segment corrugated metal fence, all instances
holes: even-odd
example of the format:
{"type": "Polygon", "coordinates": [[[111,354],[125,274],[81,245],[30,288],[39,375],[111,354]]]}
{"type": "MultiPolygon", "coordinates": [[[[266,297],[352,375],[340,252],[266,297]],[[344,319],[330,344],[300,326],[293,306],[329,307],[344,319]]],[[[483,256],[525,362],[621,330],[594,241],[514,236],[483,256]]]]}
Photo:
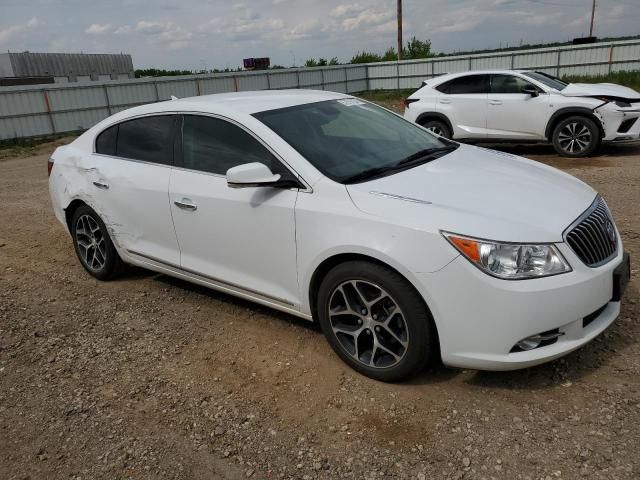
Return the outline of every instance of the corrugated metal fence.
{"type": "Polygon", "coordinates": [[[133,106],[168,99],[172,95],[183,97],[235,91],[295,88],[320,89],[349,93],[354,93],[372,89],[417,88],[423,79],[442,73],[486,69],[537,69],[557,76],[570,75],[601,75],[617,71],[640,70],[640,40],[574,46],[436,58],[432,59],[352,65],[174,77],[38,86],[0,88],[0,140],[56,134],[83,130],[112,114],[133,106]]]}

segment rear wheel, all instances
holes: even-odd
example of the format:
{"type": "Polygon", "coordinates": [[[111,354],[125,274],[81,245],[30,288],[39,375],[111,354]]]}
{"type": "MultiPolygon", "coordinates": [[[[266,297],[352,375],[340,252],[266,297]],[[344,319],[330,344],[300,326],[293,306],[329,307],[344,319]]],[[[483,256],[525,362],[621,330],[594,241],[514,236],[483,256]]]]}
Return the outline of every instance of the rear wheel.
{"type": "Polygon", "coordinates": [[[562,156],[576,158],[585,157],[594,153],[600,144],[601,134],[599,129],[593,120],[583,116],[573,116],[560,121],[553,130],[552,141],[556,152],[562,156]]]}
{"type": "Polygon", "coordinates": [[[71,232],[75,250],[80,262],[87,272],[97,279],[106,280],[112,278],[122,270],[123,264],[109,236],[107,228],[97,213],[85,204],[75,210],[71,222],[71,232]]]}
{"type": "Polygon", "coordinates": [[[320,325],[328,341],[336,353],[350,366],[364,375],[383,381],[396,381],[412,376],[424,368],[431,354],[433,333],[431,317],[421,297],[407,281],[393,270],[379,265],[355,260],[339,265],[330,271],[322,281],[318,294],[318,316],[320,325]]]}
{"type": "Polygon", "coordinates": [[[428,130],[439,136],[449,139],[452,139],[452,134],[449,128],[443,121],[437,120],[427,120],[423,122],[422,121],[421,125],[428,130]]]}

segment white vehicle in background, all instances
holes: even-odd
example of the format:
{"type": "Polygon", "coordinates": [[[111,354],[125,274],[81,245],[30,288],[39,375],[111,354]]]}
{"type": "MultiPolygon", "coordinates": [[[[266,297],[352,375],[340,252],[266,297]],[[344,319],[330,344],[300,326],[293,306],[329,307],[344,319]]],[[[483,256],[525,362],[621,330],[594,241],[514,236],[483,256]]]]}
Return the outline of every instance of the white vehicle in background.
{"type": "Polygon", "coordinates": [[[299,90],[220,94],[157,103],[119,112],[94,126],[71,143],[56,150],[49,163],[49,184],[54,213],[70,234],[80,263],[93,276],[102,280],[113,278],[124,264],[132,264],[213,288],[319,323],[332,348],[354,369],[379,380],[397,380],[419,372],[434,354],[449,366],[501,370],[529,367],[564,355],[595,338],[616,319],[631,267],[605,201],[591,188],[573,177],[536,162],[443,139],[385,109],[344,94],[299,90]]]}
{"type": "Polygon", "coordinates": [[[424,82],[423,86],[405,100],[405,118],[419,124],[441,136],[463,141],[551,142],[558,154],[569,157],[584,157],[592,154],[602,142],[627,142],[640,140],[640,93],[629,88],[613,84],[568,84],[559,79],[542,72],[526,71],[496,70],[492,71],[475,71],[438,76],[424,82]]]}

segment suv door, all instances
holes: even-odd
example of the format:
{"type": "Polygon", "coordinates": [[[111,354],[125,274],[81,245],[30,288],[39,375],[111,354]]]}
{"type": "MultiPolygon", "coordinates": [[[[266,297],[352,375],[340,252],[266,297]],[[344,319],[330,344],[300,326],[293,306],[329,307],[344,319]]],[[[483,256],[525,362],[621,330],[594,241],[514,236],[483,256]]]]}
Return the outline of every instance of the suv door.
{"type": "Polygon", "coordinates": [[[453,126],[453,138],[486,138],[488,84],[488,75],[480,74],[474,74],[458,77],[435,87],[440,93],[436,101],[437,110],[447,116],[453,126]]]}
{"type": "Polygon", "coordinates": [[[176,125],[178,115],[154,115],[125,121],[108,128],[97,136],[94,150],[87,170],[90,181],[88,188],[93,204],[111,233],[115,243],[132,254],[175,264],[179,264],[179,250],[167,199],[176,125]]]}
{"type": "Polygon", "coordinates": [[[490,80],[490,91],[488,97],[488,111],[487,120],[488,138],[497,138],[530,139],[535,140],[544,139],[546,125],[551,113],[549,106],[549,95],[520,76],[504,74],[493,74],[490,80]],[[531,88],[538,92],[538,96],[533,96],[528,93],[523,93],[523,88],[531,88]]]}
{"type": "Polygon", "coordinates": [[[245,163],[260,162],[285,177],[294,175],[259,141],[245,129],[222,118],[200,115],[184,115],[181,130],[181,164],[172,170],[169,195],[175,227],[181,250],[181,265],[183,269],[202,276],[223,286],[262,296],[268,300],[291,306],[299,306],[296,260],[295,227],[294,211],[298,190],[267,187],[245,188],[228,188],[225,175],[228,169],[245,163]]]}

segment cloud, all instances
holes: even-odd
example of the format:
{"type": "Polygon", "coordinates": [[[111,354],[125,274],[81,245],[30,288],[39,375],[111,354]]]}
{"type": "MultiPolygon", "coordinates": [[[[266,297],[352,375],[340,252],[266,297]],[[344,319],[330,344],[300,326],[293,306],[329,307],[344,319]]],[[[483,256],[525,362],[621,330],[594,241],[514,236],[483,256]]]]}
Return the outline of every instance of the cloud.
{"type": "Polygon", "coordinates": [[[154,37],[159,40],[171,50],[183,48],[188,46],[194,37],[193,33],[170,21],[164,22],[140,20],[131,30],[126,25],[117,30],[122,30],[122,33],[127,33],[131,31],[154,37]]]}
{"type": "Polygon", "coordinates": [[[20,37],[27,32],[39,26],[43,25],[42,21],[36,17],[33,17],[24,24],[18,24],[9,26],[5,28],[0,28],[0,45],[7,43],[11,40],[20,37]]]}
{"type": "Polygon", "coordinates": [[[101,24],[94,23],[89,26],[85,31],[85,33],[95,35],[101,35],[109,32],[111,28],[110,24],[101,25],[101,24]]]}

